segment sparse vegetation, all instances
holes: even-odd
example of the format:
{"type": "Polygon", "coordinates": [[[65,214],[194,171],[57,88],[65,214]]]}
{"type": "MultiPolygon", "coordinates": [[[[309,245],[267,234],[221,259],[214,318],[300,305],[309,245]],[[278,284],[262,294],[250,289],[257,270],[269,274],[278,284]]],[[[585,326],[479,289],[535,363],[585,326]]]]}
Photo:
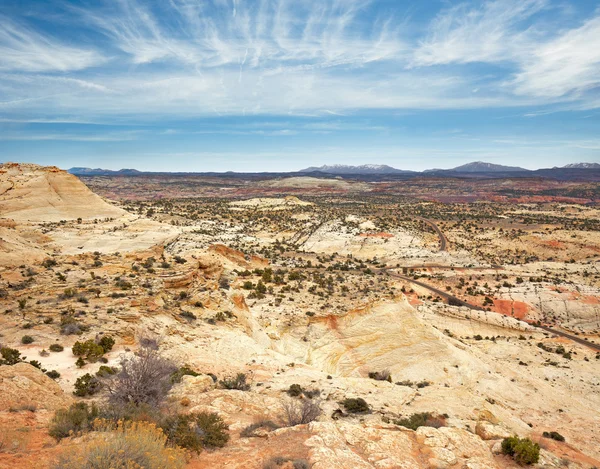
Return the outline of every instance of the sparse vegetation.
{"type": "Polygon", "coordinates": [[[517,463],[523,465],[530,465],[538,462],[540,448],[538,444],[533,442],[528,438],[522,439],[516,436],[505,438],[502,442],[502,453],[511,456],[517,463]]]}
{"type": "Polygon", "coordinates": [[[340,402],[347,412],[354,413],[366,413],[370,411],[369,405],[367,403],[363,398],[348,398],[340,402]]]}
{"type": "Polygon", "coordinates": [[[93,424],[96,431],[93,438],[87,443],[72,447],[62,454],[53,469],[79,469],[86,467],[101,469],[124,468],[166,469],[174,469],[183,468],[186,463],[185,451],[179,448],[168,446],[166,434],[153,424],[146,422],[120,422],[115,424],[105,421],[98,421],[93,424]]]}

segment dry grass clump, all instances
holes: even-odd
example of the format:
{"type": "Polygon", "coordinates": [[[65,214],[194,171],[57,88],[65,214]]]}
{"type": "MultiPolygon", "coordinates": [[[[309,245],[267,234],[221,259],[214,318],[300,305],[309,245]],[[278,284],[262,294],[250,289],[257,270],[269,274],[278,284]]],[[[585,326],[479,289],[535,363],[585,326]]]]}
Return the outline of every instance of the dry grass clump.
{"type": "Polygon", "coordinates": [[[321,413],[319,402],[307,399],[301,401],[293,400],[284,401],[282,404],[283,412],[283,419],[285,426],[293,426],[310,423],[318,418],[321,413]]]}
{"type": "Polygon", "coordinates": [[[94,421],[94,432],[90,441],[84,445],[71,448],[64,453],[52,469],[180,469],[186,465],[186,454],[184,449],[167,445],[167,438],[163,431],[150,422],[120,422],[114,423],[103,420],[94,421]]]}

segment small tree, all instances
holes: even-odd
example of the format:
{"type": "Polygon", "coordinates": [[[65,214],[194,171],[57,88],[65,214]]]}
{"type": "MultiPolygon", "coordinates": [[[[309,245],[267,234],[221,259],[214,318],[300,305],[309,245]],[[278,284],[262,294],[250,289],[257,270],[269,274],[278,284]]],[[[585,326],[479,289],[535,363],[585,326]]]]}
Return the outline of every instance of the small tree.
{"type": "Polygon", "coordinates": [[[518,464],[525,465],[530,465],[538,462],[540,447],[537,443],[533,443],[529,438],[524,438],[522,439],[516,436],[503,439],[501,447],[503,454],[510,455],[518,464]]]}
{"type": "Polygon", "coordinates": [[[76,396],[80,397],[84,397],[96,394],[101,388],[101,384],[97,378],[88,373],[76,379],[74,387],[75,389],[73,393],[76,396]]]}
{"type": "Polygon", "coordinates": [[[318,418],[321,413],[319,402],[317,401],[306,399],[300,401],[291,399],[284,401],[282,405],[283,409],[283,419],[287,427],[288,426],[293,426],[310,423],[318,418]]]}
{"type": "Polygon", "coordinates": [[[109,378],[103,380],[110,394],[109,401],[114,404],[146,404],[156,406],[163,401],[172,386],[171,375],[178,370],[172,361],[161,356],[158,351],[143,347],[136,355],[122,358],[120,362],[121,371],[109,378]]]}

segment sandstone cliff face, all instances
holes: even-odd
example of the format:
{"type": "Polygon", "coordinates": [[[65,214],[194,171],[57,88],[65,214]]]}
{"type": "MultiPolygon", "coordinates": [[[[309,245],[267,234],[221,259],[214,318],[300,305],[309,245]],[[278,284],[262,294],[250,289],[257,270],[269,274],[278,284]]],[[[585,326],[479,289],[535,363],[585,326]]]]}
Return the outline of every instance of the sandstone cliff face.
{"type": "Polygon", "coordinates": [[[80,217],[84,219],[107,217],[118,217],[124,215],[124,211],[107,203],[91,191],[76,177],[55,167],[42,167],[37,165],[8,163],[0,165],[0,216],[9,217],[19,221],[55,221],[76,219],[80,217]]]}
{"type": "Polygon", "coordinates": [[[0,255],[0,265],[19,265],[25,262],[37,262],[52,254],[78,254],[84,252],[122,252],[148,249],[172,239],[180,232],[174,227],[131,214],[105,201],[91,191],[76,177],[55,167],[45,167],[32,164],[0,163],[0,255]]]}

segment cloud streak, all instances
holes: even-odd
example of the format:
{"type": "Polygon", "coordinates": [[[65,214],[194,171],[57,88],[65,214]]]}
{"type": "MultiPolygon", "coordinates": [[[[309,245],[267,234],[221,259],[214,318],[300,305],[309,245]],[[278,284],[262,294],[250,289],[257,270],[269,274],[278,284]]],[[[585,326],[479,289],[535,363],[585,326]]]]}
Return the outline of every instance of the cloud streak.
{"type": "Polygon", "coordinates": [[[0,71],[53,72],[65,72],[81,70],[89,67],[101,65],[106,59],[99,53],[91,49],[87,49],[69,45],[50,36],[38,32],[31,28],[13,21],[9,18],[0,15],[0,71]]]}

